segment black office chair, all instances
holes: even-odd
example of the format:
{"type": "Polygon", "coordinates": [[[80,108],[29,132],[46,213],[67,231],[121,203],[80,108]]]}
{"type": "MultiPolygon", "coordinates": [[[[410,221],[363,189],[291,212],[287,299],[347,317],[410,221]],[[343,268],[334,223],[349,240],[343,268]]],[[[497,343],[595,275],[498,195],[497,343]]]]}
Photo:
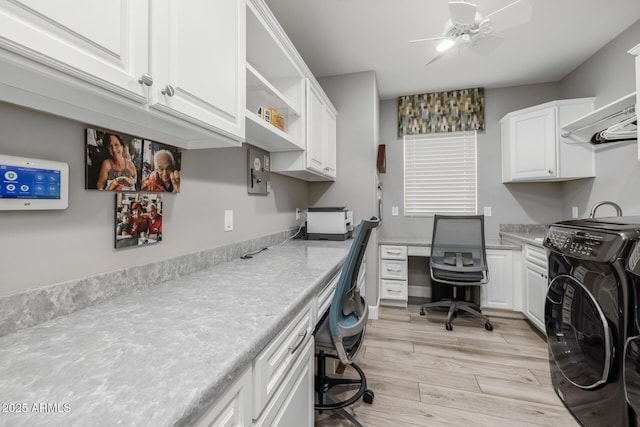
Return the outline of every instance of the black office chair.
{"type": "Polygon", "coordinates": [[[445,325],[447,330],[452,330],[452,320],[457,315],[457,311],[461,310],[484,320],[485,329],[492,331],[493,327],[489,319],[481,313],[479,305],[463,300],[458,300],[457,296],[458,288],[485,285],[489,280],[489,273],[486,258],[484,226],[484,215],[464,216],[435,215],[434,219],[430,266],[431,277],[435,284],[440,283],[452,286],[453,299],[423,304],[419,313],[424,316],[426,308],[445,307],[449,308],[445,325]]]}
{"type": "Polygon", "coordinates": [[[359,224],[338,281],[331,305],[314,331],[316,351],[316,364],[315,386],[316,398],[315,409],[321,412],[325,410],[334,410],[339,412],[357,426],[365,425],[348,407],[356,402],[362,397],[364,402],[369,404],[373,403],[374,393],[368,389],[365,374],[354,360],[363,341],[368,315],[368,305],[360,293],[357,283],[360,268],[371,232],[381,221],[373,216],[370,220],[364,220],[359,224]],[[342,365],[352,367],[358,374],[358,379],[334,378],[327,376],[326,358],[338,359],[342,365]],[[346,399],[340,399],[336,393],[330,393],[335,386],[337,392],[351,391],[357,388],[356,392],[346,399]]]}

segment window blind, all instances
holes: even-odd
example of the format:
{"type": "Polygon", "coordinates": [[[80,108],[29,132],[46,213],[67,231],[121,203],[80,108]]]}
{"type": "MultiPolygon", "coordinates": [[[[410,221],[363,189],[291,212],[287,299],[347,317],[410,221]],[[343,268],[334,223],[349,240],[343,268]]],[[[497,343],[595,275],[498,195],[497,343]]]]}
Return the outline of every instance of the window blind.
{"type": "Polygon", "coordinates": [[[477,214],[477,174],[476,149],[477,133],[473,131],[430,135],[409,135],[404,137],[404,216],[432,216],[436,214],[477,214]]]}

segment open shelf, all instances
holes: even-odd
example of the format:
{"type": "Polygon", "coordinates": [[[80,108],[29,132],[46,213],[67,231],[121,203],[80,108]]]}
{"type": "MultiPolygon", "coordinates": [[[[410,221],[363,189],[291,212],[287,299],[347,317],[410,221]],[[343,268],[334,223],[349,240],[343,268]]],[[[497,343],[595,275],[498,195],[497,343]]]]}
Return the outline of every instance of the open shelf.
{"type": "Polygon", "coordinates": [[[246,126],[247,142],[260,147],[270,152],[304,150],[304,146],[300,146],[290,135],[282,131],[264,120],[252,111],[246,109],[246,126]]]}
{"type": "Polygon", "coordinates": [[[610,126],[617,123],[635,113],[636,97],[636,93],[633,92],[613,102],[593,111],[566,125],[561,128],[561,136],[576,142],[589,142],[594,134],[609,127],[610,126]]]}

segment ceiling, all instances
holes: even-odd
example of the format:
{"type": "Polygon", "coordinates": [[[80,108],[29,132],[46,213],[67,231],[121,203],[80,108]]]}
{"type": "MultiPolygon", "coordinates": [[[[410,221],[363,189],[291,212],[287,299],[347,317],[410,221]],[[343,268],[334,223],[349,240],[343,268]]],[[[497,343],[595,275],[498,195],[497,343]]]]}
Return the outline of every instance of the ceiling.
{"type": "MultiPolygon", "coordinates": [[[[442,35],[449,13],[447,0],[265,0],[315,76],[322,77],[375,70],[381,99],[390,99],[402,95],[474,87],[492,88],[559,81],[630,26],[640,19],[640,0],[529,0],[532,12],[530,22],[496,33],[505,39],[489,56],[482,56],[463,48],[453,48],[436,61],[427,65],[436,53],[437,40],[410,44],[409,40],[442,35]]],[[[509,4],[513,0],[474,0],[479,12],[485,16],[509,4]]]]}

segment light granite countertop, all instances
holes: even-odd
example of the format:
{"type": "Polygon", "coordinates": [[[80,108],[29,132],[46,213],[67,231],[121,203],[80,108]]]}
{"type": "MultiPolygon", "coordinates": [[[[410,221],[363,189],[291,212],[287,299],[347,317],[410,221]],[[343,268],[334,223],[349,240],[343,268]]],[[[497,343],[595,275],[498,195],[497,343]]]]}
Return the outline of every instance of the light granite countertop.
{"type": "Polygon", "coordinates": [[[501,231],[500,234],[501,238],[504,243],[510,243],[529,244],[543,248],[543,242],[546,232],[509,232],[501,231]]]}
{"type": "Polygon", "coordinates": [[[264,347],[313,297],[340,268],[351,242],[302,241],[294,240],[260,253],[247,260],[237,259],[137,292],[28,328],[0,337],[0,426],[112,426],[116,425],[157,426],[186,425],[193,421],[232,384],[264,347]]]}

